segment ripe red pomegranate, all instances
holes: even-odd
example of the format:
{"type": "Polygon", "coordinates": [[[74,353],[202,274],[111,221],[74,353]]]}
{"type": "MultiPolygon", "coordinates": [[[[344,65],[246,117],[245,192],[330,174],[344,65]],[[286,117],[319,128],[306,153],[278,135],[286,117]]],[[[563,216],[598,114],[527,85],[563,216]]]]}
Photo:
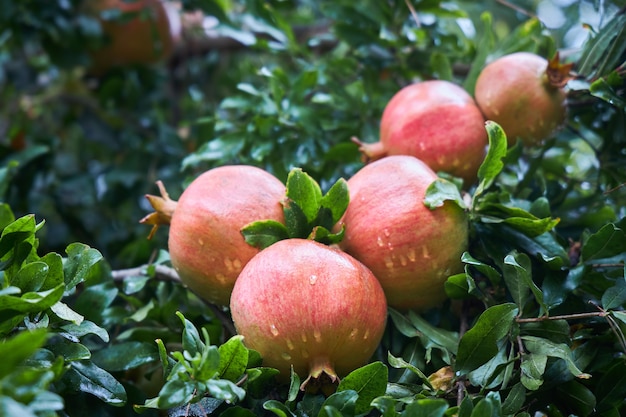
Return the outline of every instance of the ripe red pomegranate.
{"type": "Polygon", "coordinates": [[[560,66],[557,61],[553,66],[545,59],[533,53],[521,52],[504,56],[489,63],[480,73],[475,86],[475,98],[486,119],[499,123],[507,135],[509,144],[514,144],[519,137],[525,145],[537,145],[548,137],[564,123],[566,117],[565,92],[561,86],[572,65],[560,66]]]}
{"type": "Polygon", "coordinates": [[[415,83],[404,87],[394,95],[385,107],[380,124],[380,142],[366,144],[355,140],[360,146],[366,160],[376,160],[388,155],[410,155],[419,158],[434,170],[446,172],[464,179],[466,186],[475,181],[478,169],[484,158],[488,141],[483,116],[473,99],[463,88],[451,82],[440,80],[432,80],[415,83]]]}
{"type": "Polygon", "coordinates": [[[177,203],[173,203],[165,194],[163,198],[148,196],[157,212],[145,217],[141,222],[149,224],[166,224],[171,217],[168,244],[171,261],[183,282],[199,296],[212,303],[220,305],[228,305],[234,283],[244,266],[260,250],[246,243],[239,229],[249,223],[261,219],[272,219],[284,223],[283,209],[281,202],[286,192],[284,184],[268,172],[256,167],[244,165],[230,165],[212,169],[199,176],[185,189],[177,203]]]}
{"type": "Polygon", "coordinates": [[[235,284],[230,305],[233,320],[239,334],[244,335],[244,343],[261,354],[264,366],[278,368],[283,379],[289,378],[291,365],[299,376],[309,375],[300,388],[332,386],[338,378],[367,363],[379,344],[386,324],[387,305],[382,288],[370,270],[343,251],[311,240],[299,239],[285,239],[277,242],[263,250],[245,266],[235,284]]]}
{"type": "Polygon", "coordinates": [[[379,280],[385,292],[389,306],[404,311],[409,310],[422,311],[437,305],[445,299],[444,284],[448,276],[462,271],[461,254],[468,249],[468,224],[465,211],[452,201],[446,201],[444,205],[435,209],[430,209],[423,203],[426,189],[438,177],[426,164],[414,157],[397,155],[384,158],[366,165],[348,180],[350,202],[342,220],[345,225],[345,238],[338,244],[341,248],[367,266],[379,280]]]}
{"type": "Polygon", "coordinates": [[[116,10],[122,13],[129,13],[128,17],[122,16],[108,20],[101,19],[102,29],[107,38],[107,44],[98,49],[93,51],[91,73],[99,75],[114,67],[141,64],[145,65],[163,61],[171,56],[175,43],[180,39],[182,26],[180,15],[173,4],[164,0],[139,0],[128,2],[121,0],[87,0],[84,6],[89,13],[99,16],[105,11],[112,11],[116,10]]]}

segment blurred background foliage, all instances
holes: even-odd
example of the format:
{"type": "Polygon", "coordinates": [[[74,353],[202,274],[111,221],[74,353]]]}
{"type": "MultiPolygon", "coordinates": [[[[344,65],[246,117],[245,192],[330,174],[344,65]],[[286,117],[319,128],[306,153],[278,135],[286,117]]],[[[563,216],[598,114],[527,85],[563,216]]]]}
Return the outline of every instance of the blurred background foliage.
{"type": "MultiPolygon", "coordinates": [[[[89,73],[90,50],[105,42],[98,19],[85,13],[82,0],[21,1],[0,1],[0,132],[5,178],[10,178],[1,193],[18,214],[33,213],[49,222],[42,243],[49,250],[59,250],[67,241],[82,241],[100,249],[115,267],[127,267],[148,261],[156,247],[163,247],[163,234],[153,242],[145,241],[146,230],[136,222],[148,209],[142,194],[155,192],[154,181],[160,178],[176,199],[186,182],[205,169],[224,163],[247,163],[267,168],[283,180],[291,167],[300,166],[325,185],[354,172],[360,165],[359,154],[349,138],[355,136],[369,142],[377,139],[378,120],[387,101],[398,88],[414,80],[431,78],[450,79],[463,84],[470,92],[477,72],[486,59],[516,50],[530,50],[549,57],[558,47],[567,61],[577,61],[583,44],[624,5],[619,2],[569,1],[417,1],[254,1],[183,1],[181,7],[188,13],[204,10],[203,24],[218,41],[207,41],[201,27],[186,28],[170,60],[148,67],[137,66],[114,68],[97,78],[89,73]]],[[[546,156],[556,170],[567,157],[578,172],[569,173],[573,180],[585,178],[598,164],[588,159],[589,147],[599,145],[603,131],[615,132],[617,145],[621,143],[619,129],[602,129],[600,125],[621,124],[622,113],[583,94],[572,104],[577,131],[563,133],[577,138],[567,146],[553,149],[546,156]],[[587,111],[594,105],[599,111],[587,111]]],[[[597,157],[615,155],[610,149],[597,157]]],[[[594,209],[585,214],[594,218],[594,209]]]]}

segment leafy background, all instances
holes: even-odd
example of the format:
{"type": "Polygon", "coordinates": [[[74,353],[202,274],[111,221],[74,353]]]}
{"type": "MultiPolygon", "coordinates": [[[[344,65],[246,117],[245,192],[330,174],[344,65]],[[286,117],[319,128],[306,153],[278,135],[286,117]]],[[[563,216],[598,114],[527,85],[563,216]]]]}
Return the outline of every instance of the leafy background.
{"type": "Polygon", "coordinates": [[[153,67],[123,67],[96,78],[86,73],[90,47],[103,41],[99,21],[81,12],[81,0],[0,0],[0,227],[0,263],[3,278],[0,293],[0,415],[40,416],[205,415],[351,416],[364,414],[391,416],[617,416],[626,414],[626,330],[624,262],[626,255],[626,139],[624,114],[625,2],[613,1],[329,1],[184,0],[181,6],[188,11],[200,10],[220,20],[214,31],[231,42],[198,47],[192,35],[169,61],[153,67]],[[504,148],[502,133],[492,125],[490,154],[478,185],[470,190],[471,248],[463,257],[466,272],[449,278],[447,305],[421,315],[390,312],[386,334],[372,362],[343,379],[335,395],[299,394],[297,374],[288,387],[273,382],[274,372],[235,335],[226,311],[204,303],[177,282],[169,267],[166,228],[147,241],[148,229],[137,222],[150,210],[144,194],[155,193],[155,180],[163,180],[174,199],[199,172],[230,162],[261,166],[285,181],[291,168],[300,167],[326,189],[341,177],[348,178],[363,164],[350,137],[376,141],[383,106],[400,87],[417,80],[433,78],[453,80],[472,92],[475,78],[486,60],[521,49],[550,57],[557,49],[579,75],[568,84],[568,124],[538,149],[504,148]]]}

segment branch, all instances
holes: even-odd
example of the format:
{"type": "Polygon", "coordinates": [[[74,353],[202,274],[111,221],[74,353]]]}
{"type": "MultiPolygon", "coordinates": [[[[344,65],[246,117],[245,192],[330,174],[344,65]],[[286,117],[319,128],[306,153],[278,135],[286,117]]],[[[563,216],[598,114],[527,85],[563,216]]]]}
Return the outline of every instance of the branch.
{"type": "MultiPolygon", "coordinates": [[[[113,280],[118,281],[124,280],[126,278],[131,277],[144,276],[148,275],[147,271],[148,265],[144,265],[138,267],[112,271],[112,276],[113,280]]],[[[164,265],[156,265],[155,267],[154,278],[159,280],[168,281],[179,282],[181,281],[179,276],[175,269],[164,265]]]]}
{"type": "Polygon", "coordinates": [[[516,318],[516,323],[524,323],[539,322],[551,320],[570,320],[583,318],[598,317],[605,317],[610,313],[606,311],[599,311],[597,312],[579,313],[563,315],[551,316],[543,316],[535,318],[516,318]]]}

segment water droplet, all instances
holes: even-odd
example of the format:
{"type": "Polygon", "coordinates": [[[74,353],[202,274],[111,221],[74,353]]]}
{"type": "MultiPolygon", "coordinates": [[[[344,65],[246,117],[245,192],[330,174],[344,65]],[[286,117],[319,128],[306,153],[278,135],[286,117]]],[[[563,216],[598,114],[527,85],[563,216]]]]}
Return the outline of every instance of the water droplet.
{"type": "Polygon", "coordinates": [[[301,336],[301,340],[306,343],[307,341],[307,337],[305,333],[302,333],[301,336]]]}
{"type": "Polygon", "coordinates": [[[314,285],[316,282],[318,277],[316,275],[312,275],[309,277],[309,281],[311,285],[314,285]]]}
{"type": "Polygon", "coordinates": [[[389,256],[384,258],[384,261],[386,268],[391,269],[395,266],[394,265],[393,259],[389,256]]]}
{"type": "Polygon", "coordinates": [[[232,261],[228,258],[225,258],[224,260],[224,264],[228,271],[231,272],[233,271],[233,265],[232,261]]]}
{"type": "Polygon", "coordinates": [[[406,266],[408,264],[408,260],[405,256],[401,255],[398,257],[400,258],[400,262],[402,266],[406,266]]]}
{"type": "Polygon", "coordinates": [[[289,339],[286,339],[286,343],[289,350],[294,350],[294,346],[293,342],[289,339]]]}
{"type": "Polygon", "coordinates": [[[271,331],[272,335],[277,336],[279,335],[279,332],[277,328],[274,324],[271,324],[270,327],[270,333],[271,331]]]}
{"type": "Polygon", "coordinates": [[[321,342],[321,332],[317,329],[315,329],[313,333],[314,338],[317,343],[321,342]]]}
{"type": "Polygon", "coordinates": [[[201,246],[204,246],[204,242],[200,237],[198,240],[198,244],[201,246]]]}
{"type": "Polygon", "coordinates": [[[358,329],[356,328],[354,328],[350,333],[349,337],[352,339],[354,339],[356,336],[358,332],[358,329]]]}
{"type": "Polygon", "coordinates": [[[384,235],[387,237],[391,236],[390,235],[390,232],[386,227],[383,231],[384,235]]]}
{"type": "Polygon", "coordinates": [[[366,340],[369,338],[369,329],[366,329],[366,330],[363,336],[363,339],[366,340]]]}
{"type": "Polygon", "coordinates": [[[233,262],[233,267],[238,271],[242,269],[242,263],[240,259],[235,259],[233,262]]]}
{"type": "Polygon", "coordinates": [[[414,249],[412,248],[407,252],[407,256],[410,262],[415,262],[416,260],[416,254],[414,249]]]}
{"type": "Polygon", "coordinates": [[[430,258],[430,255],[427,247],[425,246],[423,246],[422,249],[422,254],[423,258],[428,259],[430,258]]]}
{"type": "Polygon", "coordinates": [[[290,361],[292,358],[290,354],[286,352],[283,352],[281,355],[282,358],[286,361],[290,361]]]}
{"type": "Polygon", "coordinates": [[[382,237],[379,236],[377,239],[377,243],[379,247],[383,247],[384,246],[384,242],[382,238],[382,237]]]}

